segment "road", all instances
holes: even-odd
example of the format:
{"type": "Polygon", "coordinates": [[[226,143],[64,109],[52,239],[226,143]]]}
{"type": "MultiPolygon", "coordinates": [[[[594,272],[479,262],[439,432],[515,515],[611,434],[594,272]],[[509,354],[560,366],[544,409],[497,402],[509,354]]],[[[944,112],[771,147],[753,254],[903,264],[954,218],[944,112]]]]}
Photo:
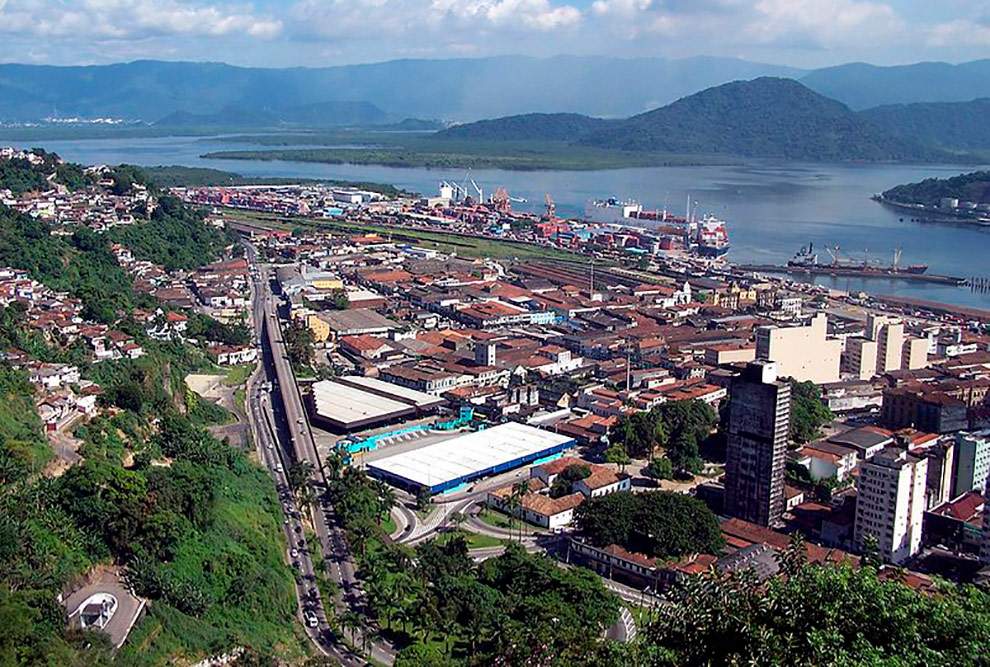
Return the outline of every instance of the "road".
{"type": "MultiPolygon", "coordinates": [[[[301,601],[311,602],[318,620],[317,627],[311,628],[304,624],[311,639],[321,652],[346,665],[364,665],[367,657],[356,655],[328,625],[323,612],[325,608],[314,583],[310,578],[315,574],[310,550],[319,548],[341,593],[332,603],[338,615],[348,608],[363,614],[365,610],[360,583],[356,576],[356,568],[342,529],[337,523],[332,506],[325,500],[308,509],[318,544],[298,545],[302,532],[301,514],[294,504],[286,473],[292,461],[307,461],[312,467],[311,485],[319,492],[327,490],[326,481],[302,400],[290,365],[277,315],[277,298],[271,293],[267,269],[257,266],[254,246],[246,243],[248,263],[258,271],[252,285],[252,318],[261,344],[262,362],[249,383],[248,410],[262,459],[275,476],[283,506],[291,517],[285,526],[287,536],[298,552],[296,559],[302,584],[298,587],[301,601]]],[[[365,642],[362,632],[349,632],[352,645],[370,645],[369,657],[378,663],[393,664],[396,654],[391,646],[381,641],[365,642]]]]}

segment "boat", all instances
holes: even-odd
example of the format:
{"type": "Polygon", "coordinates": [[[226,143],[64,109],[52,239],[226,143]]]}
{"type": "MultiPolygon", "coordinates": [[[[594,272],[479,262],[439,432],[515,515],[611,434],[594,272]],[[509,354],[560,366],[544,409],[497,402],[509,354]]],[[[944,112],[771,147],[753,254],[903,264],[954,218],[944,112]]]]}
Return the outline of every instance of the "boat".
{"type": "Polygon", "coordinates": [[[813,242],[806,246],[802,246],[787,263],[787,267],[809,270],[819,273],[829,272],[838,274],[868,276],[874,275],[881,276],[890,276],[907,274],[914,275],[921,275],[926,273],[929,267],[927,264],[913,264],[902,266],[900,262],[902,252],[900,248],[894,251],[893,260],[889,266],[882,265],[878,263],[870,263],[869,258],[858,261],[843,260],[839,256],[839,247],[826,247],[832,259],[831,263],[819,264],[819,256],[815,251],[813,242]]]}
{"type": "Polygon", "coordinates": [[[602,200],[592,200],[586,203],[584,218],[587,222],[606,224],[625,223],[634,218],[642,211],[642,205],[633,200],[620,200],[613,197],[602,200]]]}
{"type": "Polygon", "coordinates": [[[697,251],[699,255],[707,257],[722,257],[729,251],[730,246],[726,224],[723,220],[707,214],[697,223],[697,251]]]}

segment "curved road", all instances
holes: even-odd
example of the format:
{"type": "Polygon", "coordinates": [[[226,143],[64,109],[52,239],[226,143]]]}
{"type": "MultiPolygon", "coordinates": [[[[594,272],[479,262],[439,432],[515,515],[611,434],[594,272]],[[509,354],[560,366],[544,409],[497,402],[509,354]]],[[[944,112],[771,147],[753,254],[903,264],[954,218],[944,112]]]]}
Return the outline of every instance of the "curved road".
{"type": "MultiPolygon", "coordinates": [[[[269,288],[267,270],[257,265],[255,248],[246,242],[248,260],[254,274],[252,289],[252,314],[262,353],[262,363],[249,384],[248,411],[261,458],[272,471],[279,489],[280,497],[288,517],[285,527],[289,543],[296,549],[300,583],[297,587],[304,610],[308,605],[317,618],[316,628],[304,623],[308,635],[319,651],[345,665],[365,665],[369,657],[378,663],[393,664],[396,652],[388,643],[378,640],[370,642],[369,656],[357,655],[329,626],[323,612],[324,606],[314,582],[311,549],[320,548],[332,578],[337,582],[342,594],[332,601],[338,615],[349,608],[362,614],[365,610],[360,582],[342,528],[338,525],[331,504],[324,499],[317,507],[308,509],[319,544],[298,544],[302,537],[301,513],[295,508],[285,473],[291,461],[305,461],[314,466],[311,483],[317,491],[326,491],[326,480],[294,376],[290,367],[276,311],[277,303],[269,288]]],[[[350,633],[354,645],[362,645],[366,639],[361,631],[350,633]]]]}

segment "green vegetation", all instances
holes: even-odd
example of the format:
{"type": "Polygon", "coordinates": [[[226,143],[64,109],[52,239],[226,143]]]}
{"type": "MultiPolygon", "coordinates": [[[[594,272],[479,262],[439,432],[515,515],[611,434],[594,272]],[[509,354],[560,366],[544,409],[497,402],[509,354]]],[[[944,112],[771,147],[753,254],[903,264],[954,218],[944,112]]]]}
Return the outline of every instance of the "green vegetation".
{"type": "Polygon", "coordinates": [[[358,181],[326,180],[290,178],[248,177],[232,172],[200,167],[174,166],[142,167],[149,179],[162,189],[181,186],[190,187],[258,185],[278,185],[308,183],[322,183],[333,186],[350,187],[381,193],[387,196],[396,196],[405,192],[391,185],[358,181]]]}
{"type": "Polygon", "coordinates": [[[231,211],[230,215],[239,217],[254,224],[274,228],[284,229],[287,225],[353,234],[377,233],[389,237],[398,242],[407,242],[466,257],[508,258],[522,260],[555,260],[576,263],[584,263],[588,260],[580,255],[552,247],[538,246],[526,243],[454,235],[445,233],[393,228],[381,225],[340,221],[310,221],[299,218],[284,218],[241,211],[231,211]]]}
{"type": "Polygon", "coordinates": [[[147,222],[112,229],[107,235],[111,240],[122,243],[130,249],[136,258],[162,265],[168,270],[197,268],[211,262],[224,247],[231,243],[232,239],[220,231],[203,223],[203,214],[185,206],[177,199],[171,196],[160,196],[158,205],[147,222]]]}
{"type": "Polygon", "coordinates": [[[453,541],[463,540],[469,549],[474,549],[489,548],[507,545],[510,541],[491,536],[458,529],[451,529],[443,532],[434,539],[438,544],[445,545],[453,541]]]}
{"type": "MultiPolygon", "coordinates": [[[[90,363],[84,351],[41,340],[24,329],[24,308],[6,308],[0,316],[0,339],[42,359],[71,361],[78,364],[84,377],[101,385],[100,405],[109,409],[76,429],[83,461],[53,480],[36,474],[51,455],[33,406],[32,389],[23,375],[0,363],[0,475],[0,651],[4,664],[106,664],[107,642],[100,634],[68,632],[57,595],[97,564],[118,566],[136,591],[152,600],[149,610],[117,657],[126,664],[165,664],[191,661],[243,645],[258,655],[297,659],[306,649],[294,630],[294,590],[280,535],[280,509],[269,476],[235,449],[213,438],[202,426],[227,420],[227,412],[185,391],[184,377],[212,366],[202,350],[184,343],[152,341],[128,314],[134,306],[153,307],[158,304],[133,292],[131,282],[109,251],[110,239],[81,228],[69,237],[53,236],[45,224],[2,208],[0,212],[0,263],[27,270],[33,278],[81,298],[85,316],[103,321],[135,337],[146,351],[145,357],[90,363]]],[[[218,247],[199,232],[203,220],[168,202],[156,221],[131,226],[129,242],[156,244],[178,264],[215,260],[218,247]]],[[[145,178],[137,171],[126,167],[115,173],[115,186],[126,191],[145,178]]],[[[201,322],[202,336],[239,334],[201,322]]]]}
{"type": "Polygon", "coordinates": [[[814,92],[792,79],[763,77],[749,81],[737,81],[705,90],[672,103],[578,138],[578,143],[607,149],[653,151],[691,154],[700,153],[820,161],[947,160],[950,154],[923,146],[914,140],[895,136],[881,129],[840,103],[814,92]]]}
{"type": "Polygon", "coordinates": [[[408,547],[388,542],[378,521],[390,500],[382,498],[382,487],[354,468],[341,469],[335,464],[330,467],[331,497],[338,511],[359,565],[370,605],[383,633],[389,635],[401,649],[398,664],[488,664],[497,658],[507,664],[596,664],[604,648],[599,636],[617,618],[618,601],[605,590],[597,576],[585,570],[562,570],[547,557],[530,555],[516,544],[507,545],[505,554],[476,566],[467,554],[470,546],[499,546],[500,541],[479,536],[469,539],[459,530],[449,531],[411,551],[408,547]],[[426,654],[431,662],[420,662],[426,654]]]}
{"type": "Polygon", "coordinates": [[[654,458],[657,448],[664,447],[668,458],[675,469],[681,472],[697,472],[701,469],[700,446],[710,437],[718,422],[718,416],[710,406],[700,400],[668,402],[645,412],[635,413],[621,419],[614,432],[614,442],[633,458],[654,458]]]}
{"type": "Polygon", "coordinates": [[[601,129],[618,121],[609,121],[574,113],[531,113],[474,122],[451,127],[438,133],[438,138],[449,139],[464,139],[494,141],[572,141],[576,138],[601,129]]]}
{"type": "Polygon", "coordinates": [[[110,250],[108,239],[85,228],[78,229],[69,237],[51,235],[48,224],[0,206],[0,265],[27,270],[33,278],[56,290],[64,291],[81,299],[85,307],[84,315],[94,320],[108,323],[116,320],[118,314],[133,303],[129,277],[118,265],[110,250]]]}
{"type": "Polygon", "coordinates": [[[14,194],[51,189],[48,178],[52,177],[54,182],[65,186],[72,190],[76,190],[92,183],[92,179],[84,173],[80,166],[66,163],[61,165],[57,155],[36,148],[31,150],[43,158],[42,163],[34,164],[24,159],[0,161],[0,190],[9,188],[14,194]]]}
{"type": "Polygon", "coordinates": [[[884,105],[860,112],[861,116],[897,135],[910,138],[928,145],[956,151],[985,150],[990,149],[990,128],[985,121],[990,115],[990,99],[982,98],[964,102],[940,102],[884,105]]]}
{"type": "Polygon", "coordinates": [[[549,491],[550,497],[555,498],[561,497],[570,493],[571,486],[575,482],[586,478],[590,476],[591,470],[588,465],[580,464],[572,464],[563,470],[554,480],[549,491]]]}
{"type": "Polygon", "coordinates": [[[790,438],[797,443],[806,443],[818,437],[822,426],[831,422],[834,416],[829,408],[822,402],[820,389],[812,382],[798,382],[791,380],[791,393],[792,397],[790,423],[790,438]]]}
{"type": "Polygon", "coordinates": [[[655,619],[641,634],[639,664],[725,667],[746,664],[806,667],[821,665],[901,665],[907,667],[931,665],[986,665],[986,647],[990,642],[990,595],[969,586],[942,586],[934,595],[917,592],[894,579],[880,580],[874,568],[806,564],[804,546],[799,541],[782,555],[781,562],[789,576],[761,583],[743,573],[722,577],[689,577],[671,592],[668,603],[654,608],[655,619]]]}
{"type": "Polygon", "coordinates": [[[0,486],[13,485],[40,471],[52,456],[51,449],[42,434],[42,425],[35,409],[33,399],[34,389],[23,372],[13,370],[6,364],[0,364],[0,486]]]}
{"type": "Polygon", "coordinates": [[[580,530],[597,546],[616,544],[632,551],[665,559],[674,558],[693,553],[719,553],[724,543],[716,517],[700,500],[683,494],[664,491],[656,491],[638,494],[618,493],[588,499],[577,508],[576,517],[580,530]]]}
{"type": "Polygon", "coordinates": [[[899,185],[884,192],[883,197],[894,202],[932,206],[938,205],[941,198],[957,198],[962,201],[971,201],[981,203],[990,203],[990,171],[978,171],[948,178],[931,178],[915,183],[899,185]]]}
{"type": "Polygon", "coordinates": [[[317,148],[249,151],[215,151],[201,156],[208,159],[281,160],[335,164],[377,165],[395,167],[528,170],[590,170],[656,166],[682,166],[732,163],[724,156],[677,153],[673,151],[627,151],[575,145],[559,141],[490,141],[443,139],[433,136],[395,137],[392,142],[376,141],[376,145],[395,143],[376,148],[317,148]]]}
{"type": "Polygon", "coordinates": [[[510,530],[515,526],[515,520],[507,514],[491,508],[485,507],[478,515],[478,519],[492,527],[510,530]]]}
{"type": "Polygon", "coordinates": [[[285,347],[290,361],[294,369],[301,369],[308,368],[313,358],[315,339],[313,332],[303,321],[293,320],[284,330],[285,347]]]}

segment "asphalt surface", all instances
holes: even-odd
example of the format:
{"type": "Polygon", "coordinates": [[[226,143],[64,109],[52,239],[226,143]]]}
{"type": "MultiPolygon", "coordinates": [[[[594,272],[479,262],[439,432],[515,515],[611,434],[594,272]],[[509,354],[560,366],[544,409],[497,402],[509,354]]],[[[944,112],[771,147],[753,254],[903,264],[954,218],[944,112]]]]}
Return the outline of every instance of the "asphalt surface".
{"type": "MultiPolygon", "coordinates": [[[[332,506],[322,499],[315,508],[297,508],[285,474],[293,461],[307,461],[313,466],[312,486],[319,492],[326,490],[326,481],[302,400],[289,363],[277,315],[278,299],[270,292],[267,269],[257,266],[255,249],[247,244],[247,257],[252,267],[259,272],[253,283],[252,298],[253,321],[261,343],[262,362],[249,383],[248,411],[257,440],[261,458],[273,474],[287,518],[284,527],[290,548],[289,558],[296,570],[301,620],[311,641],[324,654],[344,665],[364,665],[369,657],[378,663],[393,664],[396,652],[386,642],[372,641],[367,656],[357,655],[326,621],[324,603],[316,586],[312,554],[319,548],[342,594],[330,602],[338,615],[349,608],[365,615],[364,597],[343,531],[337,524],[332,506]],[[317,537],[316,544],[300,543],[304,538],[302,511],[308,512],[317,537]],[[317,617],[315,628],[306,619],[307,611],[317,617]]],[[[352,645],[362,646],[363,632],[349,633],[352,645]]]]}

